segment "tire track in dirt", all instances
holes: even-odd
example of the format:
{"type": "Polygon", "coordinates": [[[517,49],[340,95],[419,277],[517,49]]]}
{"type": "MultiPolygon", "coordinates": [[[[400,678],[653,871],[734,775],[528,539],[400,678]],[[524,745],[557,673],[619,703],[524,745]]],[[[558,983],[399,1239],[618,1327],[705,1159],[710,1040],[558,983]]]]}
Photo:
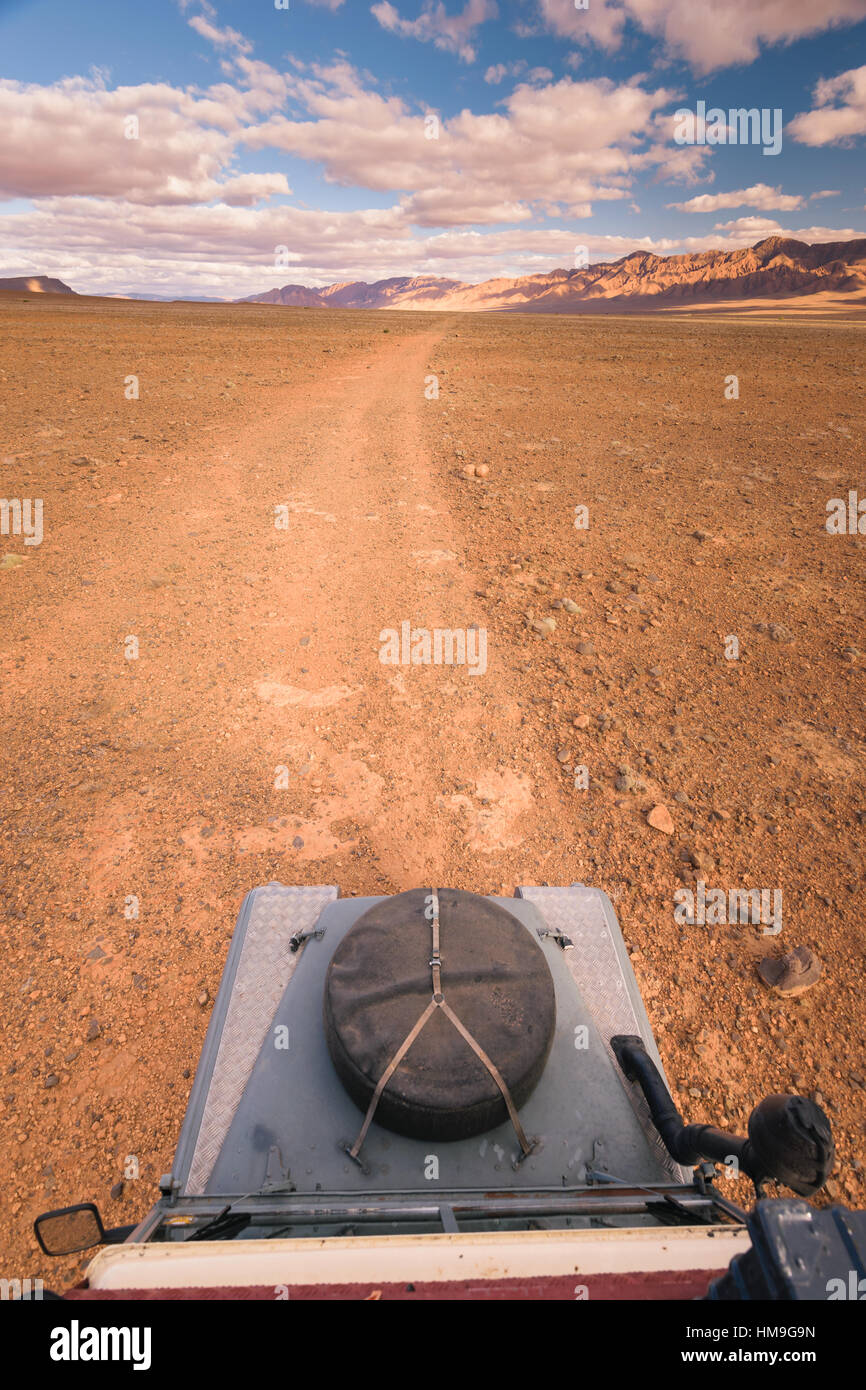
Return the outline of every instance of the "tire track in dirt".
{"type": "MultiPolygon", "coordinates": [[[[482,618],[470,556],[466,557],[426,445],[424,381],[431,351],[444,336],[440,330],[395,343],[364,372],[332,381],[301,415],[290,409],[278,427],[271,418],[243,445],[249,461],[273,453],[275,431],[288,455],[307,457],[286,498],[290,523],[285,538],[292,560],[270,587],[272,605],[307,642],[292,659],[263,646],[266,675],[254,688],[274,739],[275,765],[288,768],[287,803],[304,768],[315,773],[320,792],[299,824],[246,828],[238,841],[245,851],[294,851],[302,859],[319,858],[331,848],[373,856],[390,889],[435,881],[489,887],[490,858],[520,846],[533,804],[532,783],[509,761],[509,747],[520,725],[518,706],[503,697],[506,680],[502,656],[489,640],[486,672],[471,675],[468,664],[383,664],[379,657],[381,632],[439,628],[465,632],[482,618]],[[489,716],[495,690],[496,740],[489,716]]],[[[481,647],[467,649],[480,667],[481,647]]]]}

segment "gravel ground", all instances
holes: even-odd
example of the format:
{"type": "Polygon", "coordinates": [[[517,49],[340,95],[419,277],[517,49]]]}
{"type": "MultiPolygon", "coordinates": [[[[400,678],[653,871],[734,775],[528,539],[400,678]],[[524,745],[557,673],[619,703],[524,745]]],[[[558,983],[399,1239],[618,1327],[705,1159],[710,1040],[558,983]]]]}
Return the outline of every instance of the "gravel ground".
{"type": "Polygon", "coordinates": [[[32,1236],[32,1216],[48,1207],[94,1198],[109,1224],[129,1223],[147,1212],[172,1153],[242,895],[259,882],[338,883],[344,895],[390,892],[430,883],[509,894],[517,883],[596,883],[614,899],[677,1102],[688,1118],[742,1125],[763,1093],[792,1090],[819,1097],[833,1122],[840,1159],[829,1195],[864,1207],[863,823],[864,819],[864,535],[826,532],[827,501],[865,487],[862,323],[723,317],[596,319],[143,304],[7,294],[0,296],[0,449],[3,497],[43,499],[43,543],[0,535],[2,626],[2,1088],[0,1092],[0,1239],[5,1277],[39,1276],[62,1288],[84,1262],[44,1260],[32,1236]],[[707,887],[781,890],[781,926],[679,924],[673,894],[707,887]],[[486,633],[486,665],[385,664],[382,633],[402,625],[486,633]],[[756,974],[759,960],[806,945],[824,964],[818,984],[794,999],[771,994],[756,974]],[[670,834],[646,821],[662,805],[670,834]]]}

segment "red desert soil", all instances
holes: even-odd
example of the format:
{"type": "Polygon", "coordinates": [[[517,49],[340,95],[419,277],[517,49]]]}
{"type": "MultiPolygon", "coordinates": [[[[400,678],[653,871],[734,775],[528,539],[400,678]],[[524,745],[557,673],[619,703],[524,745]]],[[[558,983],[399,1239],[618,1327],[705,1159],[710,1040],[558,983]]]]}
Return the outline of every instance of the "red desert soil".
{"type": "Polygon", "coordinates": [[[261,882],[338,883],[344,895],[387,893],[432,883],[507,894],[518,884],[596,883],[614,899],[677,1101],[688,1117],[740,1126],[763,1093],[793,1089],[821,1097],[835,1127],[840,1162],[830,1196],[866,1206],[864,1108],[864,568],[866,537],[826,532],[827,499],[864,491],[863,329],[858,322],[545,318],[120,303],[9,294],[2,301],[2,496],[44,499],[44,542],[0,536],[3,730],[1,1274],[68,1284],[83,1261],[48,1262],[38,1254],[30,1224],[40,1209],[95,1198],[112,1225],[142,1216],[168,1168],[241,898],[261,882]],[[672,894],[700,878],[712,886],[782,889],[783,930],[677,925],[672,894]],[[382,665],[379,632],[408,620],[414,628],[486,628],[489,667],[382,665]],[[796,1000],[771,995],[756,975],[759,959],[809,945],[825,964],[821,981],[796,1000]],[[659,802],[671,812],[672,835],[650,828],[645,814],[659,802]],[[739,376],[739,400],[724,399],[729,375],[739,376]],[[589,507],[589,529],[575,529],[577,506],[589,507]],[[139,400],[124,398],[129,376],[139,377],[139,400]],[[546,637],[530,625],[549,616],[557,625],[546,637]],[[728,636],[739,638],[739,660],[725,658],[728,636]],[[464,467],[484,463],[486,478],[464,478],[464,467]]]}

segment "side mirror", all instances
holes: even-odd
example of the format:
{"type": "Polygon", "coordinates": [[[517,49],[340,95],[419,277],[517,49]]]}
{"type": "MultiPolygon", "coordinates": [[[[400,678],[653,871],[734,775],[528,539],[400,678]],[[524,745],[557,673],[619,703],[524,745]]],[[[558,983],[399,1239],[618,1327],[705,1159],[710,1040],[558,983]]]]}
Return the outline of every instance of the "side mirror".
{"type": "Polygon", "coordinates": [[[34,1229],[38,1243],[47,1256],[64,1256],[88,1249],[106,1242],[106,1234],[97,1206],[92,1203],[84,1203],[40,1214],[34,1221],[34,1229]]]}

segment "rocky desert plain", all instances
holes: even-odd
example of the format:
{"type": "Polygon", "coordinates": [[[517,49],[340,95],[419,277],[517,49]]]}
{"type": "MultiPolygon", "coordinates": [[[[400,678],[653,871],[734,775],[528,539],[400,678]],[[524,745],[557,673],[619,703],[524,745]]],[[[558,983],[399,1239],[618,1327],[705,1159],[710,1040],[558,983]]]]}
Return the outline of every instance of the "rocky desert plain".
{"type": "Polygon", "coordinates": [[[31,1231],[39,1210],[94,1199],[108,1226],[141,1218],[169,1167],[238,910],[246,890],[265,882],[338,884],[343,895],[390,893],[430,883],[509,895],[517,884],[598,884],[614,901],[675,1098],[686,1117],[740,1128],[764,1093],[793,1090],[820,1100],[835,1127],[838,1168],[822,1200],[866,1207],[866,1027],[863,896],[866,745],[864,605],[866,522],[857,530],[857,498],[864,498],[864,316],[860,300],[721,301],[651,315],[393,311],[103,300],[14,289],[0,295],[0,448],[3,498],[43,499],[42,543],[8,529],[0,539],[2,623],[2,1086],[0,1094],[1,1247],[11,1267],[68,1288],[88,1258],[46,1261],[31,1231]],[[677,922],[674,893],[697,884],[782,892],[782,928],[677,922]],[[380,634],[403,625],[486,632],[486,667],[385,664],[380,634]],[[766,987],[757,966],[802,946],[821,960],[818,982],[790,997],[766,987]],[[828,502],[854,494],[854,529],[827,530],[828,502]]]}

